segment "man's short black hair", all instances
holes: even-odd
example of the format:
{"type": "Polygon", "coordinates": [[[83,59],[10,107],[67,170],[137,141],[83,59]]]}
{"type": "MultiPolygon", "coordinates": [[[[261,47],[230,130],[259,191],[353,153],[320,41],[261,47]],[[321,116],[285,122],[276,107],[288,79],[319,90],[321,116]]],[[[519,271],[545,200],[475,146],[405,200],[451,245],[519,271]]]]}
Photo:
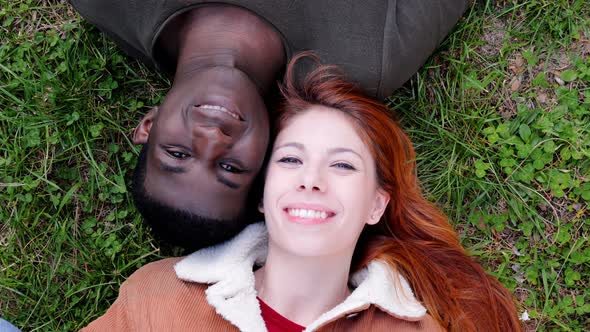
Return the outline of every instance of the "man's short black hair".
{"type": "Polygon", "coordinates": [[[147,158],[149,147],[147,143],[142,148],[132,178],[132,194],[135,205],[145,221],[152,229],[155,236],[173,245],[182,247],[188,250],[195,250],[217,244],[233,237],[248,224],[255,221],[255,216],[246,212],[248,207],[246,201],[246,205],[235,219],[227,220],[213,219],[169,206],[153,198],[145,190],[145,180],[147,165],[147,158]]]}

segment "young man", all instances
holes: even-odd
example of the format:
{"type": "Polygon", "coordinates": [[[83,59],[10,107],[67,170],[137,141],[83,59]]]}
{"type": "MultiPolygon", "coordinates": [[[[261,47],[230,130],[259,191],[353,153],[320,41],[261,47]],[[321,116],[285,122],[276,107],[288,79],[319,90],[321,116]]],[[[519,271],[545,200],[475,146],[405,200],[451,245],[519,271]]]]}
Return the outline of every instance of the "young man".
{"type": "Polygon", "coordinates": [[[172,75],[173,84],[163,103],[146,114],[134,132],[134,143],[144,145],[134,174],[133,193],[137,207],[156,233],[171,243],[193,249],[207,246],[226,240],[247,225],[248,198],[256,197],[250,191],[262,166],[269,141],[268,114],[264,103],[291,54],[303,50],[312,50],[318,53],[324,62],[338,65],[369,94],[377,98],[386,97],[413,75],[458,20],[468,5],[468,0],[400,0],[378,1],[326,0],[304,1],[282,0],[225,0],[221,1],[175,0],[167,1],[71,0],[71,4],[90,22],[107,34],[129,54],[172,75]]]}

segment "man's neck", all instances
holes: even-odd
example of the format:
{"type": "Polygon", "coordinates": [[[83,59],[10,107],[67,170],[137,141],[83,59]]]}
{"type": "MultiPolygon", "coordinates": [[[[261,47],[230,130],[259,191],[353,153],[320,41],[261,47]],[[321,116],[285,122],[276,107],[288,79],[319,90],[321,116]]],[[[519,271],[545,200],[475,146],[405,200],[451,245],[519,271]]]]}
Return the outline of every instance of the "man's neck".
{"type": "Polygon", "coordinates": [[[278,73],[285,64],[286,58],[281,38],[278,32],[269,24],[249,11],[237,7],[220,5],[212,5],[198,8],[187,13],[182,17],[177,38],[178,53],[175,81],[191,76],[194,72],[204,67],[221,66],[234,67],[240,70],[250,77],[258,86],[261,92],[265,92],[275,81],[278,73]]]}
{"type": "Polygon", "coordinates": [[[323,313],[328,311],[345,300],[350,293],[348,286],[348,281],[350,261],[350,255],[342,255],[330,257],[297,257],[276,248],[269,247],[269,254],[264,266],[255,272],[256,289],[260,298],[275,310],[294,322],[304,326],[308,325],[316,319],[323,313]]]}

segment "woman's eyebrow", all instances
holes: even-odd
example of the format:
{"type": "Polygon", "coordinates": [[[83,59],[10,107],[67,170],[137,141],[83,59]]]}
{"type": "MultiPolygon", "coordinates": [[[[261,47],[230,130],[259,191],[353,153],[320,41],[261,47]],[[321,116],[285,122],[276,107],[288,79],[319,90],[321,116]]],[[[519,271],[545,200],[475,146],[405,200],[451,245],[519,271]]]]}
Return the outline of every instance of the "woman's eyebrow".
{"type": "Polygon", "coordinates": [[[294,142],[289,142],[287,143],[276,146],[273,150],[273,152],[279,149],[286,147],[293,147],[303,151],[306,149],[302,143],[294,142]]]}
{"type": "Polygon", "coordinates": [[[348,148],[340,147],[335,147],[337,148],[332,148],[328,150],[329,155],[330,154],[345,153],[352,153],[356,155],[362,160],[363,158],[359,153],[352,149],[348,148]]]}
{"type": "MultiPolygon", "coordinates": [[[[343,147],[336,147],[328,150],[329,155],[330,154],[345,153],[352,153],[358,156],[359,158],[363,159],[363,158],[360,153],[359,153],[352,149],[343,147]]],[[[298,149],[302,151],[305,151],[305,147],[302,143],[296,142],[289,142],[276,146],[273,150],[273,152],[279,149],[286,147],[293,147],[298,149]]]]}

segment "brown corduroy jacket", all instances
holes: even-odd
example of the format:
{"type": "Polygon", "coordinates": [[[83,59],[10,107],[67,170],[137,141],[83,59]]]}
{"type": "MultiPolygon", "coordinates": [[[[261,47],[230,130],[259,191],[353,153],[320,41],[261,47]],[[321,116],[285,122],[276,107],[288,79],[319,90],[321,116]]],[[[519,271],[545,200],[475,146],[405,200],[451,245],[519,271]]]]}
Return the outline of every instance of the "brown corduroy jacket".
{"type": "MultiPolygon", "coordinates": [[[[139,269],[124,282],[120,289],[119,297],[103,316],[94,321],[82,331],[253,331],[266,331],[254,289],[252,266],[265,263],[267,236],[264,224],[252,224],[230,242],[202,250],[184,258],[169,258],[149,264],[139,269]]],[[[367,268],[353,275],[350,281],[356,287],[345,301],[322,315],[307,327],[305,331],[442,331],[441,327],[427,314],[425,309],[414,297],[405,279],[400,274],[393,280],[391,270],[383,263],[376,261],[370,263],[367,268]]]]}

